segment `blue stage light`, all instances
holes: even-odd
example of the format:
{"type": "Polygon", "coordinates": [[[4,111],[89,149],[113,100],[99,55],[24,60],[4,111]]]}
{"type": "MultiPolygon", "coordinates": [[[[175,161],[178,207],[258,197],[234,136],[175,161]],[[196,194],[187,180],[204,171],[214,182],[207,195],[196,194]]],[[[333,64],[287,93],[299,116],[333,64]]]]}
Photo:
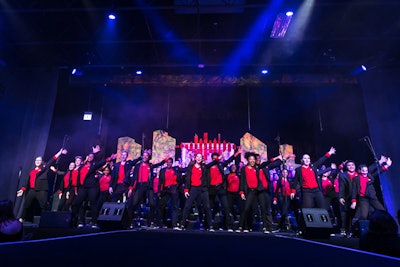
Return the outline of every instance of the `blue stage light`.
{"type": "Polygon", "coordinates": [[[110,20],[115,20],[116,18],[115,14],[109,14],[108,17],[110,20]]]}
{"type": "Polygon", "coordinates": [[[287,17],[292,16],[294,15],[293,11],[288,11],[287,13],[286,11],[286,16],[289,16],[287,17]]]}
{"type": "Polygon", "coordinates": [[[261,74],[265,75],[269,73],[270,72],[266,69],[262,69],[261,72],[261,74]]]}
{"type": "Polygon", "coordinates": [[[142,75],[142,71],[141,70],[137,70],[136,73],[138,75],[142,75]]]}

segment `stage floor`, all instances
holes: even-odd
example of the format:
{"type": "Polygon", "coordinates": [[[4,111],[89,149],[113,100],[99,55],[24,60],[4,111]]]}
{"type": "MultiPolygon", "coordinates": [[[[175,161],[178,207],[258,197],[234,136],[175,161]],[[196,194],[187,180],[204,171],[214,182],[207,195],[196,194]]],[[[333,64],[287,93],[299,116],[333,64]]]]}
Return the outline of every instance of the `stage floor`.
{"type": "Polygon", "coordinates": [[[18,265],[27,264],[31,266],[39,266],[54,264],[58,266],[94,266],[98,262],[98,266],[133,263],[139,262],[151,266],[157,265],[170,266],[205,266],[230,265],[234,266],[264,263],[271,266],[292,266],[296,264],[311,266],[347,266],[355,264],[363,266],[400,266],[400,258],[395,258],[382,255],[368,253],[358,250],[358,238],[346,238],[338,235],[332,236],[327,239],[307,239],[298,237],[292,232],[282,232],[271,234],[266,234],[259,232],[240,233],[223,231],[184,230],[139,228],[131,230],[122,230],[105,232],[87,227],[76,229],[40,228],[33,225],[25,227],[25,234],[31,239],[19,242],[0,244],[0,251],[1,261],[10,264],[17,259],[18,265]]]}

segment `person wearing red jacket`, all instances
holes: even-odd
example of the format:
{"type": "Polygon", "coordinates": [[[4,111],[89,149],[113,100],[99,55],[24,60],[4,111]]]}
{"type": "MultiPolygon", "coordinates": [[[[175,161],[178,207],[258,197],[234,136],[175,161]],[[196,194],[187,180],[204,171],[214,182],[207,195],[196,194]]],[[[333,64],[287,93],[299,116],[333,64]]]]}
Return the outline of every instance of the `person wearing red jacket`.
{"type": "Polygon", "coordinates": [[[55,164],[56,160],[62,155],[67,154],[67,150],[62,148],[46,163],[43,162],[42,157],[37,157],[35,160],[35,168],[30,171],[29,176],[24,187],[17,191],[17,196],[20,197],[25,194],[25,200],[21,216],[19,221],[24,221],[29,210],[34,200],[38,200],[41,210],[46,210],[47,206],[48,194],[48,172],[50,171],[50,167],[55,164]]]}

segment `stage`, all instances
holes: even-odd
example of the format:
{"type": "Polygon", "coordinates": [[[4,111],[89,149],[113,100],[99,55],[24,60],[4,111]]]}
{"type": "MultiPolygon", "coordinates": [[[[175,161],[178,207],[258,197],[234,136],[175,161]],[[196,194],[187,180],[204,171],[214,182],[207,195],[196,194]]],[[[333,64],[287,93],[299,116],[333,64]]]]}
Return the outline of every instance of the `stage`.
{"type": "Polygon", "coordinates": [[[332,236],[328,239],[312,240],[297,237],[294,232],[286,232],[270,234],[259,232],[241,233],[222,231],[213,232],[198,230],[187,230],[181,231],[160,228],[156,229],[142,228],[104,232],[88,227],[77,229],[41,228],[33,226],[25,226],[25,241],[0,244],[0,254],[2,261],[2,266],[7,266],[12,264],[38,266],[54,264],[58,266],[92,266],[96,263],[100,266],[122,264],[145,264],[149,266],[161,265],[166,266],[233,266],[257,264],[263,263],[270,266],[293,266],[297,264],[312,266],[348,266],[352,265],[373,266],[399,266],[400,258],[396,258],[365,252],[358,250],[358,238],[346,238],[339,235],[332,236]]]}

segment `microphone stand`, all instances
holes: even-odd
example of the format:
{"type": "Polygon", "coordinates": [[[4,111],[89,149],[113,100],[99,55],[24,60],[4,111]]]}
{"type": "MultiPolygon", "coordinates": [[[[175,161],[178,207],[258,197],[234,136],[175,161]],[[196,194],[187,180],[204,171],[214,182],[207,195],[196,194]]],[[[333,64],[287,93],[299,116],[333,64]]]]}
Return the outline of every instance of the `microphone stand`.
{"type": "MultiPolygon", "coordinates": [[[[19,188],[21,178],[22,174],[22,168],[20,165],[18,173],[18,178],[15,192],[17,192],[19,188]]],[[[14,200],[13,205],[14,203],[14,209],[16,204],[17,198],[17,194],[15,194],[14,200]]]]}

